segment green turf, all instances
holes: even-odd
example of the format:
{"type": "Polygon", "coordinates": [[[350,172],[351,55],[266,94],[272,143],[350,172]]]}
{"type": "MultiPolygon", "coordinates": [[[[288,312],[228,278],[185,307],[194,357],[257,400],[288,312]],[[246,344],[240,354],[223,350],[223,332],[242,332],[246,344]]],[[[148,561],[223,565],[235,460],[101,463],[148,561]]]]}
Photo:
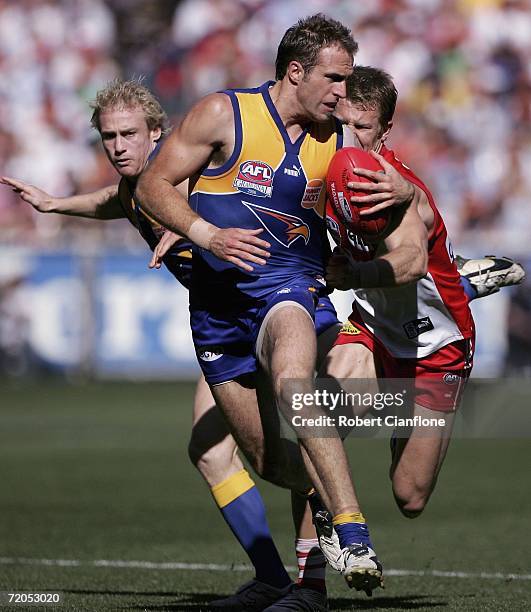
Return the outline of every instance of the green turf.
{"type": "MultiPolygon", "coordinates": [[[[236,571],[216,572],[92,567],[91,562],[98,559],[167,562],[238,564],[247,562],[210,500],[207,488],[189,464],[186,451],[193,389],[192,385],[114,383],[80,386],[36,383],[28,386],[2,385],[0,412],[0,557],[79,560],[79,567],[35,566],[21,563],[0,565],[0,590],[62,591],[66,600],[62,610],[106,611],[111,610],[202,610],[210,599],[229,593],[251,576],[249,572],[236,571]]],[[[530,445],[528,440],[454,441],[435,492],[426,514],[414,521],[404,520],[395,508],[387,478],[389,452],[385,441],[353,440],[347,441],[358,491],[371,525],[373,540],[386,568],[529,574],[530,445]]],[[[531,608],[531,581],[500,580],[423,577],[388,577],[385,589],[371,600],[349,591],[337,576],[330,578],[331,610],[383,609],[398,610],[527,610],[531,608]]],[[[284,491],[261,483],[274,535],[286,564],[294,565],[288,495],[284,491]]],[[[4,607],[0,610],[35,610],[44,608],[4,607]]]]}

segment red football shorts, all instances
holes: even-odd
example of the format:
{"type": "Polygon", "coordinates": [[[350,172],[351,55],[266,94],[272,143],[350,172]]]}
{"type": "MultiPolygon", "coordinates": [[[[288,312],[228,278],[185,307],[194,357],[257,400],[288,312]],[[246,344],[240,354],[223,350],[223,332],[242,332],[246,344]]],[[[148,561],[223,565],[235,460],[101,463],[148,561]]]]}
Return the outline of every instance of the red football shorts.
{"type": "Polygon", "coordinates": [[[414,379],[415,403],[428,409],[445,412],[455,411],[460,403],[464,388],[472,369],[474,349],[474,338],[459,340],[445,346],[425,357],[419,359],[394,357],[386,348],[364,325],[356,309],[349,317],[350,324],[343,325],[334,345],[357,343],[364,345],[373,353],[378,378],[414,379]]]}

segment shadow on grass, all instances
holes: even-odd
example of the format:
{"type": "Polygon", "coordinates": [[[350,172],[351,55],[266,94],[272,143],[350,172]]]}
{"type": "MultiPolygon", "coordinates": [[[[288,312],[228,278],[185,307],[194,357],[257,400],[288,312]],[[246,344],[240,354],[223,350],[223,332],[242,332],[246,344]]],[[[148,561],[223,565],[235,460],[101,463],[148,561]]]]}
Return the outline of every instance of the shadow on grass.
{"type": "Polygon", "coordinates": [[[330,611],[351,610],[409,610],[439,608],[448,606],[448,602],[439,598],[433,598],[429,596],[419,595],[405,595],[403,596],[362,598],[329,598],[330,611]]]}
{"type": "MultiPolygon", "coordinates": [[[[169,591],[75,589],[59,589],[62,593],[83,596],[107,596],[116,598],[127,597],[133,598],[137,601],[121,602],[116,601],[112,606],[112,610],[138,610],[144,612],[178,612],[183,611],[210,612],[209,604],[214,600],[229,596],[225,593],[201,593],[169,591]],[[164,598],[167,600],[156,602],[157,598],[164,598]]],[[[445,608],[449,603],[441,598],[425,595],[403,595],[405,596],[362,598],[363,597],[344,598],[333,597],[329,598],[330,611],[369,610],[407,610],[445,608]]]]}
{"type": "MultiPolygon", "coordinates": [[[[355,598],[329,598],[330,611],[367,610],[407,610],[441,608],[447,607],[447,601],[427,596],[406,595],[397,597],[378,597],[367,599],[355,598]]],[[[180,593],[168,594],[164,593],[159,595],[179,597],[179,601],[154,604],[144,603],[125,607],[117,606],[116,609],[139,610],[150,612],[176,612],[185,611],[210,612],[209,602],[227,596],[222,594],[180,593]]],[[[160,594],[153,592],[147,595],[156,596],[160,594]]]]}

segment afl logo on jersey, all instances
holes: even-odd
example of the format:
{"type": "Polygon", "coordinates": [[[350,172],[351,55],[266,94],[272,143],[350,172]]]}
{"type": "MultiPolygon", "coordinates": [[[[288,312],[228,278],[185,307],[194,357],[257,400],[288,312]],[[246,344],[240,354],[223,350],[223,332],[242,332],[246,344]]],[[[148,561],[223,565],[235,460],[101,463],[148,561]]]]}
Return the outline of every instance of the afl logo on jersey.
{"type": "Polygon", "coordinates": [[[239,191],[248,195],[262,197],[271,197],[273,186],[274,170],[265,162],[253,160],[247,160],[240,164],[238,173],[232,185],[239,191]]]}
{"type": "Polygon", "coordinates": [[[446,384],[450,385],[454,385],[458,384],[461,380],[461,376],[458,373],[448,372],[444,374],[443,380],[446,384]]]}

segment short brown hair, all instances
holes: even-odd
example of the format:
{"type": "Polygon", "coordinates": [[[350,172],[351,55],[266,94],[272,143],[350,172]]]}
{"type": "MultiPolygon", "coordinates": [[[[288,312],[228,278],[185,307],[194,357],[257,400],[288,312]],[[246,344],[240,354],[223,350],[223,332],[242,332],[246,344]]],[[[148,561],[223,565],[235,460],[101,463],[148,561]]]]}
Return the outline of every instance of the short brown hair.
{"type": "Polygon", "coordinates": [[[289,62],[294,60],[300,62],[306,73],[316,65],[319,53],[324,47],[337,46],[341,47],[354,57],[358,49],[358,44],[353,38],[350,30],[341,23],[322,14],[318,13],[310,17],[300,20],[286,31],[278,47],[276,62],[276,79],[280,80],[285,76],[289,62]]]}
{"type": "Polygon", "coordinates": [[[366,109],[375,109],[379,111],[380,117],[380,124],[385,125],[392,120],[395,111],[398,94],[397,90],[390,75],[384,71],[377,68],[366,66],[354,66],[352,74],[348,77],[346,82],[347,90],[347,100],[366,109]]]}
{"type": "Polygon", "coordinates": [[[97,92],[96,97],[90,104],[93,111],[91,119],[91,125],[100,132],[100,114],[106,110],[119,109],[141,108],[145,115],[146,122],[149,129],[153,130],[160,127],[164,134],[168,129],[168,116],[152,92],[142,84],[144,78],[140,77],[136,79],[124,80],[117,78],[108,83],[105,88],[97,92]]]}

